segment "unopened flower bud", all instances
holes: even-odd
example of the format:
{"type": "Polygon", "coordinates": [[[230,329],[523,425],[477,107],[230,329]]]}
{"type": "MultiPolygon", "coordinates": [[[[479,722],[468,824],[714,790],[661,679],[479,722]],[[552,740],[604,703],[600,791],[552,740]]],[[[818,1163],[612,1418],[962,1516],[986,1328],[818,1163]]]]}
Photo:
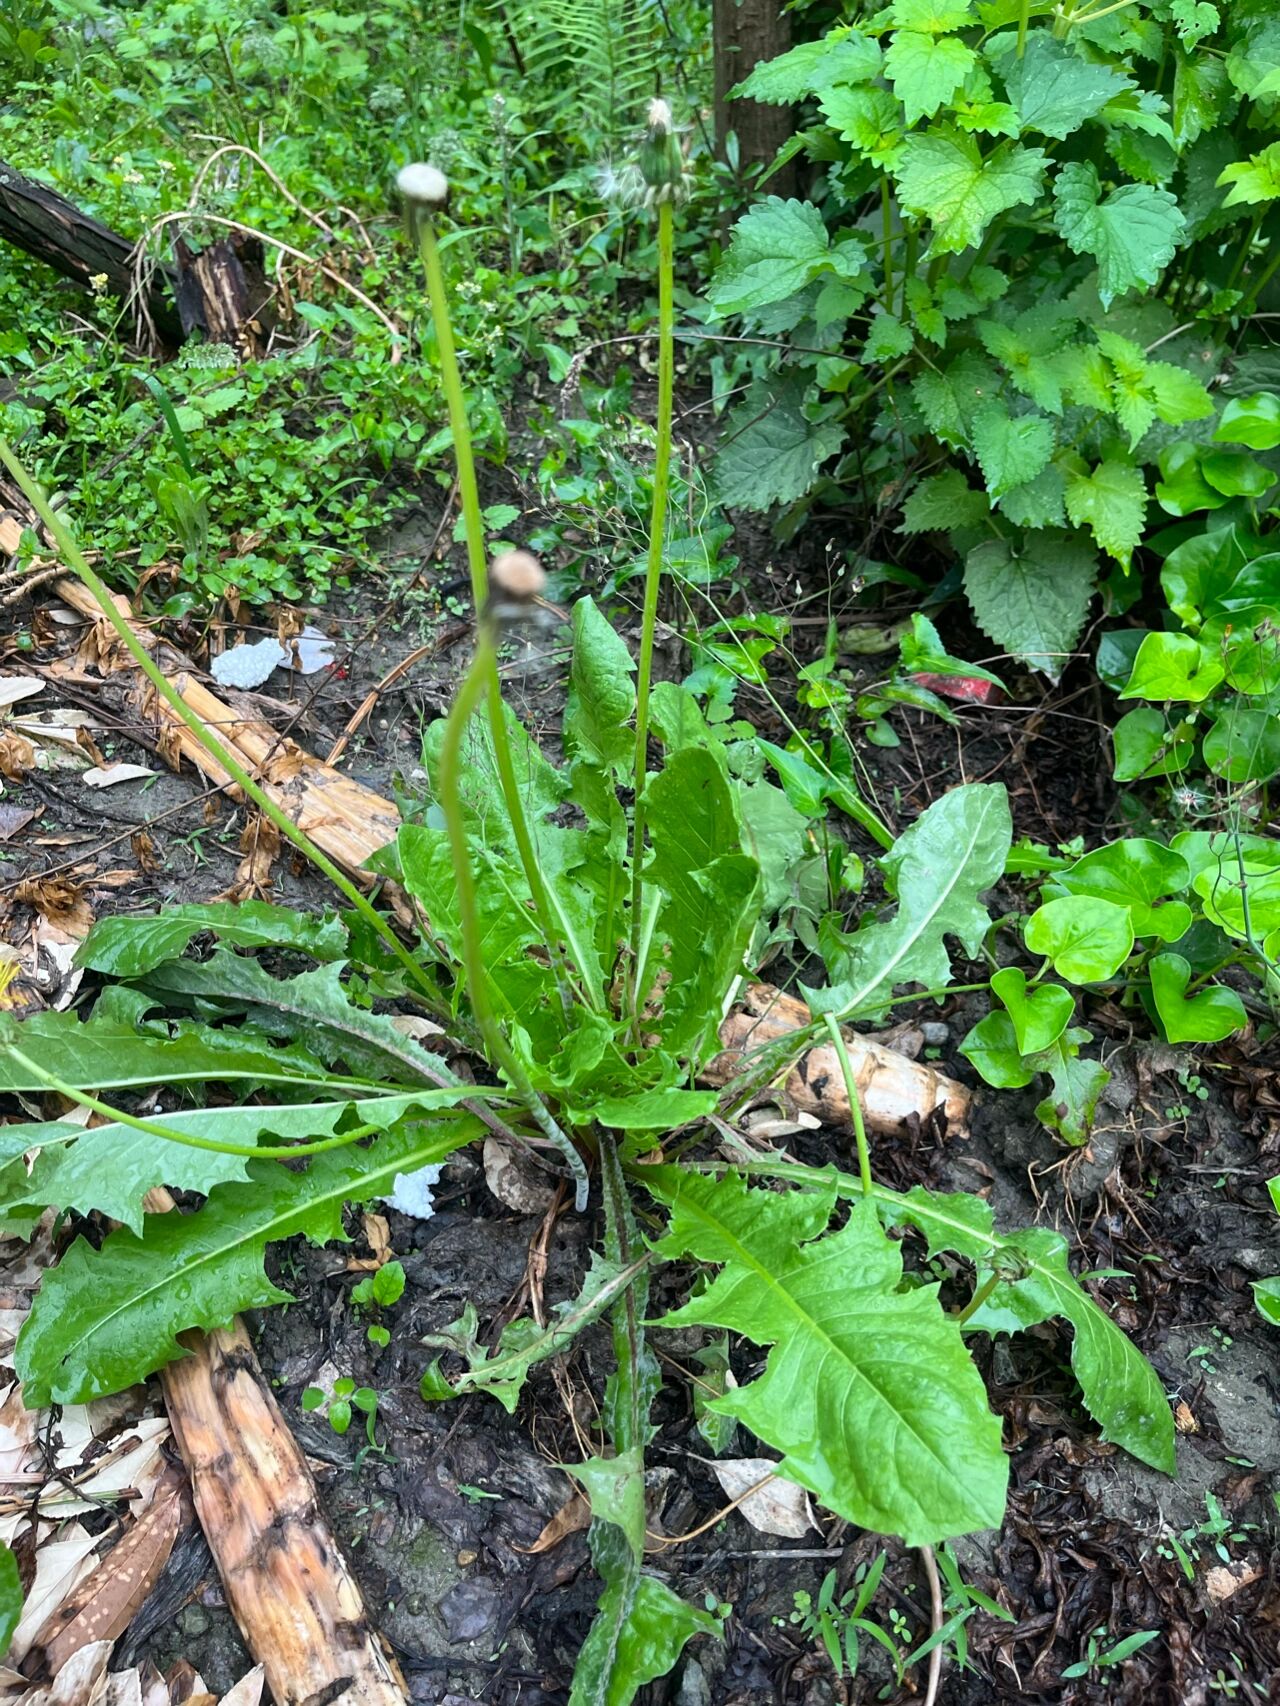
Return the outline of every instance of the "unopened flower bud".
{"type": "Polygon", "coordinates": [[[539,560],[530,552],[520,549],[504,553],[494,558],[490,567],[490,584],[493,595],[511,603],[527,603],[544,592],[547,576],[539,560]]]}
{"type": "Polygon", "coordinates": [[[661,98],[656,98],[649,103],[646,131],[639,149],[637,164],[645,186],[645,202],[652,206],[682,199],[685,187],[685,164],[669,104],[661,98]]]}

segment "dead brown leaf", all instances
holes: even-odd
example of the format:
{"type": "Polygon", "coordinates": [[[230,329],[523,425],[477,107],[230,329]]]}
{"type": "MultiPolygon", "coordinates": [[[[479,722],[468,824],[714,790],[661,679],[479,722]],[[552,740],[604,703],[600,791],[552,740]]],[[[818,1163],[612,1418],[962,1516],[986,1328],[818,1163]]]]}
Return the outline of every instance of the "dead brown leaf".
{"type": "Polygon", "coordinates": [[[6,842],[38,816],[37,811],[0,803],[0,842],[6,842]]]}
{"type": "Polygon", "coordinates": [[[162,870],[162,862],[153,839],[146,830],[137,830],[130,838],[130,848],[140,868],[145,874],[152,875],[162,870]]]}
{"type": "Polygon", "coordinates": [[[19,1699],[18,1706],[95,1706],[100,1697],[112,1646],[110,1641],[102,1641],[83,1648],[72,1657],[52,1683],[31,1689],[19,1699]]]}
{"type": "Polygon", "coordinates": [[[152,1503],[85,1581],[70,1594],[40,1634],[36,1645],[42,1648],[50,1674],[57,1675],[73,1654],[89,1644],[102,1640],[113,1642],[127,1629],[134,1615],[153,1588],[183,1527],[195,1518],[183,1473],[172,1467],[166,1471],[152,1503]]]}
{"type": "Polygon", "coordinates": [[[0,552],[7,556],[13,556],[20,547],[23,531],[23,524],[9,513],[2,513],[0,517],[0,552]]]}
{"type": "Polygon", "coordinates": [[[256,814],[248,820],[240,837],[239,846],[243,856],[230,888],[214,898],[223,901],[240,901],[267,897],[273,886],[272,869],[280,851],[280,832],[269,819],[256,814]]]}
{"type": "Polygon", "coordinates": [[[14,897],[69,934],[83,939],[94,922],[93,913],[84,898],[84,886],[64,876],[28,878],[15,886],[14,897]]]}
{"type": "Polygon", "coordinates": [[[23,781],[34,765],[35,759],[33,746],[26,738],[11,731],[0,731],[0,775],[15,783],[23,781]]]}
{"type": "Polygon", "coordinates": [[[87,727],[82,724],[76,728],[75,735],[76,743],[90,758],[94,766],[103,769],[107,769],[107,760],[87,727]]]}
{"type": "Polygon", "coordinates": [[[513,1543],[513,1550],[531,1555],[545,1553],[559,1544],[572,1533],[582,1531],[589,1527],[591,1519],[590,1502],[581,1492],[576,1492],[546,1524],[532,1545],[526,1548],[513,1543]]]}

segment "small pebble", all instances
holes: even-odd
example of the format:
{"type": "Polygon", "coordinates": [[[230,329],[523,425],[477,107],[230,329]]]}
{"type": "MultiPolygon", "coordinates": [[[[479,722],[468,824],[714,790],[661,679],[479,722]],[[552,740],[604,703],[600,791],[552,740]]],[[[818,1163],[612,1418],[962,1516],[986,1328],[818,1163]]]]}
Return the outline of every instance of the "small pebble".
{"type": "Polygon", "coordinates": [[[941,1046],[950,1040],[950,1028],[944,1021],[923,1021],[919,1027],[926,1044],[932,1046],[941,1046]]]}

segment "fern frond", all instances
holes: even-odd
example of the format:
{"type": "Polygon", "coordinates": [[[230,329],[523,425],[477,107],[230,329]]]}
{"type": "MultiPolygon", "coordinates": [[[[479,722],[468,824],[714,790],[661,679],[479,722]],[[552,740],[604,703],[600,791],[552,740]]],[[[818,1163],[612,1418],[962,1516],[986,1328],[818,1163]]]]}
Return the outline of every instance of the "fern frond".
{"type": "Polygon", "coordinates": [[[565,106],[576,106],[579,118],[571,127],[592,152],[606,152],[642,125],[645,101],[656,92],[656,74],[664,30],[660,8],[651,0],[512,0],[502,8],[506,25],[523,58],[530,85],[545,90],[561,115],[565,106]]]}

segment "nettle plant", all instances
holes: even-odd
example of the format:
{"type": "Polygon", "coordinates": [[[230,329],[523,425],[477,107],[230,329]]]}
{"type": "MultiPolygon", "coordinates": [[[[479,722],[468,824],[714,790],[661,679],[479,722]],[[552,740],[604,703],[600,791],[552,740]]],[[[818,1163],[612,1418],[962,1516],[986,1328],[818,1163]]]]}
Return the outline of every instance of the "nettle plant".
{"type": "Polygon", "coordinates": [[[1083,1402],[1107,1438],[1164,1472],[1174,1469],[1171,1411],[1154,1371],[1071,1272],[1065,1240],[1051,1229],[999,1232],[983,1199],[879,1184],[860,1115],[854,1116],[857,1174],[752,1149],[731,1127],[736,1107],[820,1035],[833,1040],[857,1111],[842,1022],[881,1017],[910,985],[941,993],[951,981],[950,939],[975,956],[991,924],[982,897],[1004,870],[1012,833],[1001,786],[961,786],[939,800],[884,853],[885,904],[846,932],[830,983],[807,992],[814,1021],[791,1042],[761,1050],[727,1092],[696,1088],[722,1019],[808,852],[803,819],[770,781],[743,779],[686,692],[650,683],[655,611],[663,564],[673,371],[672,229],[682,167],[664,106],[654,106],[641,163],[658,227],[660,352],[657,450],[641,644],[636,661],[592,601],[578,603],[560,762],[549,759],[501,701],[494,657],[503,625],[522,616],[540,578],[527,558],[498,564],[485,584],[482,522],[435,234],[446,185],[429,167],[402,175],[429,282],[475,580],[477,647],[449,715],[427,732],[430,808],[377,864],[404,885],[421,928],[411,944],[305,837],[174,695],[113,605],[78,544],[2,442],[0,454],[134,656],[242,789],[335,883],[349,910],[310,917],[264,903],[174,908],[155,918],[99,922],[79,960],[105,980],[89,1017],[52,1011],[4,1027],[0,1090],[86,1107],[102,1123],[40,1118],[0,1127],[0,1205],[11,1227],[55,1206],[75,1234],[45,1278],[15,1351],[27,1404],[74,1403],[119,1390],[183,1353],[177,1335],[286,1298],[263,1265],[268,1244],[300,1234],[318,1242],[345,1238],[344,1213],[488,1134],[524,1148],[600,1215],[604,1234],[578,1297],[539,1324],[516,1320],[486,1349],[472,1312],[433,1339],[421,1386],[428,1403],[481,1392],[514,1409],[531,1368],[566,1351],[586,1324],[607,1318],[614,1355],[592,1457],[568,1467],[592,1500],[591,1551],[605,1588],[572,1683],[574,1703],[626,1703],[719,1616],[684,1602],[645,1556],[645,1457],[661,1370],[649,1341],[651,1276],[666,1263],[681,1303],[661,1323],[730,1333],[739,1379],[702,1411],[741,1422],[832,1514],[921,1546],[1001,1522],[1009,1463],[967,1338],[1064,1319],[1083,1402]],[[430,1013],[479,1063],[474,1083],[404,1033],[391,1008],[430,1013]],[[149,1213],[144,1194],[161,1184],[184,1194],[181,1208],[149,1213]],[[936,1262],[945,1262],[962,1302],[943,1304],[936,1262]],[[144,1092],[145,1116],[122,1106],[144,1092]]]}
{"type": "Polygon", "coordinates": [[[804,103],[813,118],[788,147],[813,163],[810,201],[766,197],[740,219],[708,293],[710,311],[770,346],[740,357],[748,395],[732,410],[715,477],[719,500],[751,509],[782,505],[788,529],[816,502],[860,501],[896,524],[914,556],[921,534],[947,540],[978,624],[1000,647],[1057,676],[1100,583],[1113,610],[1128,608],[1143,589],[1135,568],[1154,485],[1201,464],[1213,495],[1246,490],[1257,474],[1221,464],[1222,485],[1190,449],[1212,439],[1215,406],[1209,390],[1280,261],[1263,240],[1280,184],[1280,143],[1267,140],[1280,96],[1280,27],[1270,0],[1224,6],[1180,0],[1049,6],[1024,0],[897,0],[757,68],[738,92],[775,104],[804,103]]]}

